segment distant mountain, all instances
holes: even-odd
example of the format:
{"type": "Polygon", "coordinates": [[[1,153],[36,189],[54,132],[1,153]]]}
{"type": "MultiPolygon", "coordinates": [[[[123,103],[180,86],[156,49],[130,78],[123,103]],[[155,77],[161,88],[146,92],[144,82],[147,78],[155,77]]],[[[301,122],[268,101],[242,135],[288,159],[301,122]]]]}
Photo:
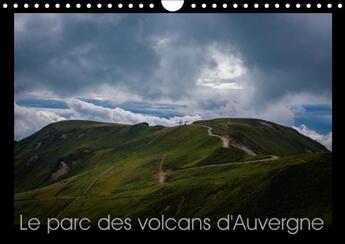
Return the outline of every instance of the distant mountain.
{"type": "Polygon", "coordinates": [[[229,213],[239,213],[250,216],[280,216],[323,217],[330,222],[331,210],[331,153],[323,146],[293,129],[267,121],[255,119],[216,119],[205,121],[197,121],[190,125],[181,125],[173,127],[150,126],[146,123],[131,125],[95,122],[91,121],[64,121],[51,124],[15,144],[15,215],[25,212],[29,216],[43,218],[47,216],[87,216],[95,218],[109,214],[132,217],[165,215],[178,217],[199,216],[217,217],[229,213]]]}

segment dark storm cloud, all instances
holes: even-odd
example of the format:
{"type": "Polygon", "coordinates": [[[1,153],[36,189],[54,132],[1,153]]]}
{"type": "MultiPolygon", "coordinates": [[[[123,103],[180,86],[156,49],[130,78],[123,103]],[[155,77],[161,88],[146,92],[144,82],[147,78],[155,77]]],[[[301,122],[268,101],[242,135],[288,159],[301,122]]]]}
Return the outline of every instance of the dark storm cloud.
{"type": "Polygon", "coordinates": [[[256,21],[257,16],[249,17],[242,22],[242,29],[249,29],[251,25],[253,32],[245,32],[239,42],[242,42],[241,48],[247,56],[247,59],[253,61],[252,65],[256,65],[261,72],[263,76],[258,82],[257,88],[259,96],[264,100],[269,101],[269,97],[277,98],[289,92],[296,92],[304,91],[320,93],[324,93],[329,96],[331,95],[331,15],[302,15],[298,14],[293,16],[287,15],[274,15],[262,18],[264,22],[256,21]]]}
{"type": "MultiPolygon", "coordinates": [[[[287,93],[304,91],[320,93],[324,93],[330,96],[331,82],[331,33],[332,29],[331,24],[331,15],[327,14],[273,14],[269,15],[265,14],[224,14],[219,16],[209,15],[204,19],[192,20],[196,17],[192,15],[185,17],[184,22],[180,19],[176,20],[175,25],[176,31],[182,31],[184,38],[191,38],[204,45],[212,41],[221,41],[232,44],[244,57],[246,63],[249,67],[256,68],[261,72],[252,78],[256,84],[257,96],[261,102],[269,102],[271,98],[278,98],[287,93]],[[185,28],[179,29],[182,25],[185,28]]],[[[169,30],[169,24],[164,28],[169,30]]]]}
{"type": "Polygon", "coordinates": [[[235,46],[244,57],[247,66],[260,70],[260,74],[252,78],[256,85],[256,96],[263,102],[269,102],[271,98],[278,98],[287,93],[304,91],[330,94],[331,82],[331,15],[325,14],[274,14],[270,15],[258,14],[237,14],[231,15],[225,14],[214,18],[211,14],[205,20],[193,21],[189,15],[186,22],[194,26],[188,26],[184,30],[184,36],[196,37],[199,42],[205,44],[211,41],[219,41],[228,42],[235,46]]]}
{"type": "Polygon", "coordinates": [[[102,84],[124,87],[133,93],[148,97],[160,97],[165,96],[176,98],[188,94],[188,90],[195,88],[195,79],[204,61],[203,52],[207,46],[214,42],[229,45],[243,57],[245,65],[258,71],[252,79],[256,90],[255,98],[263,102],[278,99],[285,94],[303,91],[305,92],[320,93],[330,92],[331,50],[331,16],[326,14],[229,14],[215,15],[209,14],[201,15],[137,15],[131,16],[106,14],[102,15],[30,14],[18,14],[16,18],[16,46],[15,50],[16,62],[16,96],[32,90],[47,89],[59,96],[73,96],[92,90],[102,84]],[[173,45],[162,48],[161,53],[157,53],[152,42],[156,38],[165,37],[174,39],[173,45]],[[166,65],[162,64],[162,57],[166,59],[166,65]]]}
{"type": "Polygon", "coordinates": [[[155,65],[156,59],[150,47],[141,41],[138,27],[140,19],[125,18],[125,16],[113,15],[102,16],[98,15],[76,15],[72,16],[62,15],[43,15],[22,15],[18,25],[24,25],[16,31],[16,92],[19,93],[28,89],[45,88],[53,91],[58,95],[75,95],[84,90],[88,90],[103,83],[120,83],[129,82],[132,77],[143,77],[152,70],[152,65],[155,65]],[[49,26],[55,24],[55,29],[49,26]]]}
{"type": "Polygon", "coordinates": [[[189,121],[222,117],[256,117],[295,127],[301,132],[322,142],[329,147],[332,141],[331,122],[331,51],[332,23],[330,14],[158,14],[137,14],[133,15],[117,14],[15,14],[15,84],[16,138],[22,138],[52,122],[67,119],[82,119],[129,123],[146,122],[171,126],[184,119],[189,121]],[[325,106],[330,109],[326,113],[321,109],[325,106]],[[316,106],[311,114],[309,106],[316,106]]]}

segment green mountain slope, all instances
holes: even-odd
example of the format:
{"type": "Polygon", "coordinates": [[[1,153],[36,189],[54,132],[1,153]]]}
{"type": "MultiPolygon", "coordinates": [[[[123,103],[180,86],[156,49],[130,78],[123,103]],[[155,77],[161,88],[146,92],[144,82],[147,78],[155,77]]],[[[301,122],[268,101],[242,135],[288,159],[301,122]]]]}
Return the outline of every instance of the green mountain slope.
{"type": "Polygon", "coordinates": [[[200,121],[193,123],[200,125],[207,125],[213,128],[216,134],[224,135],[228,135],[241,144],[245,145],[257,153],[268,154],[272,154],[282,156],[290,155],[308,152],[321,151],[328,151],[325,147],[309,138],[302,135],[292,128],[283,126],[270,122],[257,119],[216,119],[209,121],[200,121]]]}
{"type": "Polygon", "coordinates": [[[250,216],[282,216],[323,217],[330,222],[331,210],[331,154],[325,147],[290,128],[266,121],[253,119],[218,119],[209,121],[199,121],[189,125],[171,127],[153,126],[143,123],[134,126],[87,121],[67,121],[51,124],[29,137],[15,144],[15,216],[21,214],[44,219],[45,217],[84,216],[95,218],[110,214],[122,217],[156,216],[160,214],[177,217],[198,216],[211,216],[216,217],[229,213],[239,213],[250,216]],[[224,147],[224,142],[217,136],[223,136],[230,141],[228,147],[224,147]],[[209,127],[216,136],[211,136],[208,132],[209,127]]]}

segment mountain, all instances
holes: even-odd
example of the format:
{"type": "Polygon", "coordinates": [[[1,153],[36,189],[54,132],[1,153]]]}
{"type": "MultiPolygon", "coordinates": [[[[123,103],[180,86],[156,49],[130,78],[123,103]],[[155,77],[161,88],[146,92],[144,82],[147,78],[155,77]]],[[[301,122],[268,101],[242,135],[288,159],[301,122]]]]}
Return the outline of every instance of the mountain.
{"type": "Polygon", "coordinates": [[[215,119],[206,121],[197,121],[190,125],[181,125],[173,127],[150,126],[146,123],[131,125],[95,122],[91,121],[64,121],[51,124],[15,144],[15,221],[21,213],[29,217],[37,217],[43,219],[47,217],[82,216],[96,219],[110,214],[119,217],[150,217],[162,214],[177,217],[222,217],[229,213],[251,216],[323,217],[326,221],[331,222],[331,153],[322,145],[290,128],[267,121],[256,119],[215,119]]]}

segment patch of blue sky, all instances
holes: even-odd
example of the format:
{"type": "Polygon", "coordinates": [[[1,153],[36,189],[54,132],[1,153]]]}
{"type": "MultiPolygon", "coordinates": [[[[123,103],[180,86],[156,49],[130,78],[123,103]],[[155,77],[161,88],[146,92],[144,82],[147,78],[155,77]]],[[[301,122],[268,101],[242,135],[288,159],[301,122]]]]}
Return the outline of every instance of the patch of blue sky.
{"type": "Polygon", "coordinates": [[[177,116],[184,116],[185,114],[180,112],[174,111],[155,110],[152,109],[129,109],[131,110],[127,110],[134,113],[138,113],[143,114],[150,115],[162,118],[166,118],[167,119],[177,116]]]}
{"type": "Polygon", "coordinates": [[[18,99],[15,101],[17,105],[26,107],[39,108],[62,109],[67,109],[69,108],[67,104],[63,101],[59,100],[43,99],[29,98],[31,99],[18,99]]]}
{"type": "Polygon", "coordinates": [[[168,119],[177,116],[182,116],[187,115],[180,110],[185,108],[186,106],[184,105],[168,104],[141,102],[134,101],[130,101],[122,103],[115,103],[111,101],[107,100],[95,99],[79,99],[81,100],[95,105],[113,109],[117,107],[131,112],[155,116],[168,119]]]}
{"type": "Polygon", "coordinates": [[[332,113],[332,106],[328,104],[312,104],[308,105],[304,105],[303,107],[305,110],[305,112],[309,112],[311,113],[315,112],[320,113],[332,113]]]}
{"type": "Polygon", "coordinates": [[[116,106],[116,104],[112,102],[107,100],[97,99],[82,98],[78,98],[78,100],[93,104],[97,106],[101,106],[102,107],[114,109],[116,106]]]}
{"type": "Polygon", "coordinates": [[[319,133],[323,134],[328,133],[332,131],[332,108],[330,105],[322,104],[320,105],[304,105],[303,110],[295,114],[295,117],[294,122],[295,126],[299,126],[303,124],[307,126],[309,128],[319,133]]]}
{"type": "Polygon", "coordinates": [[[140,113],[144,114],[157,116],[162,118],[166,118],[168,119],[172,117],[186,115],[182,112],[178,110],[182,109],[186,107],[184,105],[166,104],[155,104],[143,102],[127,102],[119,105],[120,108],[136,113],[140,113]]]}

